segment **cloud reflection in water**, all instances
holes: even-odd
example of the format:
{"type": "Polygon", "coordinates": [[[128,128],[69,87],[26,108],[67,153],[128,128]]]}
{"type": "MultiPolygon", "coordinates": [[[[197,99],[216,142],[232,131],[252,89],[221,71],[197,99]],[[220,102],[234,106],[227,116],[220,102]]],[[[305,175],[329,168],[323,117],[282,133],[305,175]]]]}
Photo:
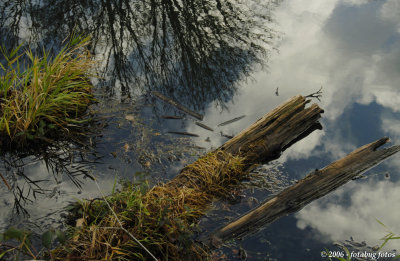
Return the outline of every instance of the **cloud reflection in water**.
{"type": "MultiPolygon", "coordinates": [[[[328,241],[344,241],[352,236],[357,242],[366,241],[369,246],[380,245],[384,242],[379,240],[388,233],[383,226],[379,224],[376,220],[377,219],[384,223],[389,229],[395,233],[400,231],[400,225],[398,221],[400,210],[397,206],[400,201],[400,194],[397,189],[400,184],[384,180],[380,181],[375,181],[371,179],[368,183],[352,182],[337,190],[334,195],[314,202],[305,208],[296,215],[297,219],[297,226],[301,229],[305,229],[307,226],[312,228],[316,233],[322,234],[322,239],[328,241]],[[346,194],[350,194],[350,203],[342,204],[347,201],[346,194]]],[[[400,249],[400,243],[397,239],[388,243],[386,249],[400,249]]]]}
{"type": "MultiPolygon", "coordinates": [[[[242,114],[248,115],[248,120],[238,122],[226,128],[224,132],[237,133],[279,104],[297,94],[308,95],[323,86],[323,96],[320,106],[326,111],[322,118],[324,129],[312,134],[286,151],[280,160],[285,162],[288,171],[301,172],[303,176],[310,170],[310,165],[317,169],[323,167],[326,161],[331,162],[344,156],[356,148],[384,136],[390,136],[395,144],[400,144],[400,22],[400,2],[396,0],[379,1],[357,0],[306,1],[293,0],[285,2],[276,10],[275,17],[279,24],[279,30],[285,33],[279,47],[279,53],[271,56],[269,72],[260,72],[254,75],[255,81],[250,83],[233,97],[233,103],[228,106],[229,111],[219,112],[210,105],[206,112],[205,119],[215,123],[222,118],[232,118],[242,114]],[[279,97],[274,94],[279,85],[279,97]]],[[[300,230],[310,227],[328,241],[349,239],[351,235],[358,241],[366,240],[372,245],[381,243],[380,239],[386,234],[385,230],[375,219],[379,219],[396,233],[400,232],[398,203],[400,199],[400,194],[398,190],[399,155],[395,155],[378,167],[386,171],[390,170],[391,180],[379,180],[375,177],[364,181],[351,182],[331,194],[305,208],[296,215],[298,219],[297,225],[300,230]]],[[[388,246],[400,249],[399,241],[388,246]]],[[[191,124],[188,129],[194,132],[196,127],[191,124]]],[[[220,139],[216,143],[225,141],[220,139]]]]}

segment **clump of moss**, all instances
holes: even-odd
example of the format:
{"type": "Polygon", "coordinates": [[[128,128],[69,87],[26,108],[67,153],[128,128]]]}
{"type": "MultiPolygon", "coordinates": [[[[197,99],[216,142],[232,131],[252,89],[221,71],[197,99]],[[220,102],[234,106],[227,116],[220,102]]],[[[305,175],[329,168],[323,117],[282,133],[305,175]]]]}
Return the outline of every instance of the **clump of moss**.
{"type": "Polygon", "coordinates": [[[89,104],[93,101],[92,86],[88,79],[88,73],[95,63],[86,47],[89,42],[89,37],[73,36],[54,58],[49,52],[42,50],[42,57],[36,56],[31,49],[22,51],[22,45],[8,52],[4,46],[0,47],[1,54],[5,63],[0,63],[0,125],[1,143],[8,142],[19,145],[36,138],[45,138],[52,134],[68,133],[69,129],[76,127],[84,122],[81,117],[86,110],[89,104]]]}
{"type": "Polygon", "coordinates": [[[211,208],[211,204],[214,198],[227,195],[236,183],[243,178],[241,158],[219,151],[208,154],[192,164],[186,167],[184,171],[189,178],[195,177],[196,182],[188,186],[172,186],[168,184],[154,186],[150,190],[146,182],[140,186],[127,185],[119,192],[105,198],[112,208],[113,212],[117,214],[116,218],[104,200],[84,201],[79,203],[80,215],[83,224],[81,228],[74,228],[71,238],[67,244],[53,251],[53,255],[61,259],[65,258],[112,259],[130,260],[135,259],[148,260],[148,256],[143,249],[124,231],[120,227],[118,221],[153,254],[162,260],[203,260],[207,255],[207,251],[193,240],[199,219],[211,208]]]}

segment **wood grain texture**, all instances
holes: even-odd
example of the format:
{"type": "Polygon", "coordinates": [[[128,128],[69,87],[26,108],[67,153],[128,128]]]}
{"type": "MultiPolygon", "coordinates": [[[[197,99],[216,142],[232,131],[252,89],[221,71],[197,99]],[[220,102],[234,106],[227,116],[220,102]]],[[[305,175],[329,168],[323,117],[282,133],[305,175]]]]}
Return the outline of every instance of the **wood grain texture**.
{"type": "Polygon", "coordinates": [[[214,245],[235,238],[242,237],[249,234],[257,232],[260,228],[264,227],[277,219],[290,213],[296,212],[311,202],[329,193],[386,159],[400,150],[400,146],[395,146],[379,150],[376,149],[389,141],[389,138],[383,138],[366,145],[352,152],[343,158],[331,164],[320,170],[316,170],[305,177],[294,185],[284,190],[272,198],[267,200],[251,211],[236,220],[216,231],[210,236],[203,240],[210,245],[214,245]]]}
{"type": "MultiPolygon", "coordinates": [[[[291,146],[292,144],[308,135],[317,129],[323,128],[318,121],[323,111],[318,105],[314,104],[306,108],[306,105],[311,101],[305,99],[305,97],[299,95],[292,98],[265,115],[250,126],[225,143],[218,149],[236,156],[240,156],[244,157],[244,171],[248,171],[259,164],[262,164],[278,158],[284,150],[291,146]]],[[[169,186],[188,186],[188,179],[185,174],[186,169],[184,167],[178,175],[167,184],[169,186]]],[[[191,179],[190,183],[196,182],[191,179]]]]}

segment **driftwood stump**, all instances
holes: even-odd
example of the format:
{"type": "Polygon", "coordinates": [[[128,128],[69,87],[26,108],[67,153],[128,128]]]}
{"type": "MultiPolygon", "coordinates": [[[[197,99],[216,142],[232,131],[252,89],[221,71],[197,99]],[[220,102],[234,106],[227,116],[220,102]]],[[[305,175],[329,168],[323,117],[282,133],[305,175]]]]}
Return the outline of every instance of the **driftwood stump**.
{"type": "MultiPolygon", "coordinates": [[[[299,210],[307,204],[329,193],[400,150],[400,146],[395,146],[387,149],[377,150],[377,148],[388,142],[389,138],[383,138],[358,149],[341,159],[320,170],[314,171],[294,185],[286,189],[273,198],[269,199],[253,210],[231,223],[214,232],[209,236],[205,236],[200,240],[212,247],[218,246],[221,242],[240,237],[256,232],[257,230],[283,216],[299,210]]],[[[243,158],[243,173],[247,173],[260,164],[264,164],[279,157],[283,151],[299,140],[305,137],[317,129],[323,128],[318,121],[324,111],[315,104],[306,108],[306,104],[311,101],[302,96],[295,96],[266,115],[228,141],[216,150],[243,158]]],[[[193,169],[185,166],[177,176],[165,185],[171,189],[183,187],[198,189],[205,189],[198,185],[203,181],[192,173],[193,169]]]]}
{"type": "MultiPolygon", "coordinates": [[[[292,98],[265,115],[249,127],[241,132],[217,149],[235,156],[239,156],[244,157],[244,166],[243,171],[248,171],[257,165],[266,163],[279,157],[283,151],[299,140],[305,137],[315,130],[323,128],[318,121],[324,111],[315,104],[307,108],[306,105],[311,100],[306,100],[305,97],[299,95],[292,98]]],[[[183,168],[176,177],[166,184],[166,186],[175,187],[185,186],[190,187],[197,182],[192,175],[187,175],[188,168],[183,168]]]]}

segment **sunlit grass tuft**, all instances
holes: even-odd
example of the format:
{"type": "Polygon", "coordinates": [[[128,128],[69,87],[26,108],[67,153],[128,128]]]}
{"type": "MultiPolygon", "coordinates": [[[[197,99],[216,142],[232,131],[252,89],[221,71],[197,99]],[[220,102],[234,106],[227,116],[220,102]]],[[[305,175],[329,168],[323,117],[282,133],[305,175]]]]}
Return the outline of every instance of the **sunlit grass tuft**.
{"type": "Polygon", "coordinates": [[[89,37],[72,36],[68,43],[63,47],[57,55],[53,56],[43,49],[41,57],[36,56],[31,49],[23,50],[21,45],[8,52],[4,46],[0,47],[0,51],[5,62],[0,64],[0,132],[4,143],[5,137],[15,144],[23,144],[28,140],[48,136],[49,133],[55,133],[61,131],[68,132],[69,128],[77,126],[85,121],[81,117],[93,100],[92,91],[92,85],[88,79],[88,74],[95,63],[86,47],[89,42],[89,37]]]}

